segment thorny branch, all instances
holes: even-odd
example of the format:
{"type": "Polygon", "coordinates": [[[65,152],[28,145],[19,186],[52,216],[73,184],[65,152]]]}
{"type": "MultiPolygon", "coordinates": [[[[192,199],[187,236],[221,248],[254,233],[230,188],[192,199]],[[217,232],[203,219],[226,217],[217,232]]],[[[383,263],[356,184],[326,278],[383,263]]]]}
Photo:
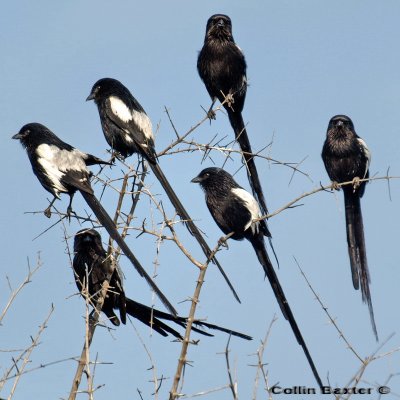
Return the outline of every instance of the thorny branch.
{"type": "Polygon", "coordinates": [[[14,363],[9,372],[15,367],[18,372],[16,376],[8,398],[10,400],[11,400],[14,394],[20,379],[23,374],[25,369],[27,365],[30,360],[30,357],[34,349],[38,346],[40,338],[43,332],[47,328],[47,324],[54,310],[54,306],[52,304],[50,310],[44,321],[40,326],[38,331],[35,337],[31,337],[32,344],[25,350],[21,353],[19,357],[14,360],[14,363]]]}
{"type": "Polygon", "coordinates": [[[200,270],[199,275],[197,280],[197,284],[191,301],[191,306],[187,322],[187,325],[184,338],[182,342],[182,347],[179,358],[178,363],[177,369],[175,374],[173,383],[172,387],[170,391],[170,395],[169,399],[174,400],[180,395],[178,392],[178,387],[181,377],[183,369],[186,363],[186,357],[190,340],[190,336],[197,306],[200,296],[201,289],[204,282],[205,277],[208,265],[217,252],[220,248],[234,233],[232,233],[224,237],[219,240],[217,245],[212,251],[210,255],[202,266],[200,270]]]}
{"type": "Polygon", "coordinates": [[[2,312],[0,315],[0,326],[2,322],[2,321],[15,299],[24,287],[29,283],[30,283],[33,276],[39,269],[42,265],[42,263],[40,258],[40,254],[39,252],[37,263],[34,269],[31,269],[30,264],[28,258],[28,273],[26,277],[23,281],[16,289],[12,289],[8,276],[7,278],[8,284],[11,291],[11,293],[9,299],[2,312]]]}

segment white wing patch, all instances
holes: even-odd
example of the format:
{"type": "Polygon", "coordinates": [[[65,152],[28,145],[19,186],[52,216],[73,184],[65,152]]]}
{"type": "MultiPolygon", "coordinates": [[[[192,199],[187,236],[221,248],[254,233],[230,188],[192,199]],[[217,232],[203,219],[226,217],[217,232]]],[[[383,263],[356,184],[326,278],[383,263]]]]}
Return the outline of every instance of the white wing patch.
{"type": "Polygon", "coordinates": [[[357,138],[358,141],[362,148],[367,159],[367,163],[365,172],[363,177],[364,179],[366,175],[370,165],[371,159],[371,153],[368,148],[366,142],[361,138],[357,138]]]}
{"type": "Polygon", "coordinates": [[[86,165],[84,161],[86,154],[76,149],[70,151],[61,149],[54,145],[42,144],[37,147],[36,152],[38,157],[38,161],[44,170],[45,173],[52,183],[58,195],[59,192],[66,192],[68,191],[65,186],[61,182],[62,178],[68,170],[74,170],[88,173],[86,165]]]}
{"type": "Polygon", "coordinates": [[[117,97],[113,96],[109,97],[112,112],[122,120],[122,121],[127,122],[131,121],[133,118],[131,111],[122,100],[117,97]]]}
{"type": "Polygon", "coordinates": [[[125,138],[126,142],[130,143],[133,142],[132,138],[131,138],[129,133],[125,133],[125,138]]]}
{"type": "Polygon", "coordinates": [[[146,113],[143,112],[133,111],[132,116],[135,124],[148,140],[154,141],[154,139],[152,129],[152,125],[150,120],[146,113]]]}
{"type": "Polygon", "coordinates": [[[260,211],[258,203],[255,199],[250,193],[245,190],[241,188],[231,188],[232,193],[242,200],[246,207],[249,211],[251,215],[251,218],[247,224],[246,223],[245,230],[251,227],[253,233],[258,232],[259,222],[252,222],[260,216],[260,211]]]}

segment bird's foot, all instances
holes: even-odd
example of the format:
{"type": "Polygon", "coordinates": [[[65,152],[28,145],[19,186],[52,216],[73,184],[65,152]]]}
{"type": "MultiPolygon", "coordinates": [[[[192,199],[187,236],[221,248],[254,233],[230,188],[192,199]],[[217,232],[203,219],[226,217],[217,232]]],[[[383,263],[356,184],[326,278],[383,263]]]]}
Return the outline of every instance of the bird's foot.
{"type": "Polygon", "coordinates": [[[336,190],[338,191],[340,190],[340,186],[338,182],[336,181],[332,181],[331,185],[332,189],[332,190],[336,190]]]}
{"type": "Polygon", "coordinates": [[[218,245],[221,247],[225,247],[226,249],[230,249],[229,248],[227,241],[227,239],[224,235],[224,237],[221,237],[218,241],[218,245]]]}
{"type": "Polygon", "coordinates": [[[71,217],[72,213],[76,218],[77,216],[77,214],[73,210],[71,206],[68,206],[66,213],[67,217],[69,222],[71,222],[71,217]]]}
{"type": "Polygon", "coordinates": [[[234,98],[232,93],[230,93],[225,97],[227,104],[227,106],[233,110],[234,111],[232,106],[234,103],[234,98]]]}
{"type": "Polygon", "coordinates": [[[51,216],[51,205],[44,210],[44,215],[48,218],[52,217],[51,216]]]}
{"type": "Polygon", "coordinates": [[[210,122],[210,126],[212,121],[212,120],[216,120],[216,113],[211,109],[213,108],[210,108],[207,113],[207,116],[210,122]]]}
{"type": "Polygon", "coordinates": [[[354,192],[359,188],[361,184],[360,179],[359,177],[355,177],[352,182],[353,189],[353,193],[354,192]]]}

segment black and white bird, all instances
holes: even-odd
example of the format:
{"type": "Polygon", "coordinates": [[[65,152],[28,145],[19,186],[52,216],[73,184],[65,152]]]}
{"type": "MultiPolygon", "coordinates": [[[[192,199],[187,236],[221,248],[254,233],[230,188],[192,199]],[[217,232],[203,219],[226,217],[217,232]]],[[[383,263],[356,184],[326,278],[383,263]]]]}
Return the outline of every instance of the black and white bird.
{"type": "MultiPolygon", "coordinates": [[[[120,153],[123,157],[127,157],[135,153],[142,155],[148,162],[153,172],[163,187],[170,200],[179,216],[184,220],[189,231],[196,239],[207,257],[211,255],[211,250],[197,227],[191,218],[165,176],[157,161],[157,155],[155,150],[154,139],[151,122],[143,108],[130,92],[122,83],[115,79],[109,78],[104,78],[99,80],[94,84],[90,94],[86,100],[93,100],[97,105],[102,127],[107,143],[111,146],[112,150],[120,153]]],[[[236,299],[240,302],[239,298],[224,271],[215,256],[213,259],[233,293],[236,299]]]]}
{"type": "Polygon", "coordinates": [[[61,193],[66,193],[71,197],[68,209],[70,213],[72,199],[75,192],[79,191],[100,222],[106,229],[109,234],[118,244],[141,276],[145,278],[148,283],[171,313],[176,314],[176,310],[157,286],[141,265],[118,232],[114,223],[95,196],[90,183],[90,172],[86,166],[96,164],[108,164],[92,155],[81,151],[64,142],[45,126],[38,123],[30,123],[23,126],[12,138],[18,139],[26,150],[34,173],[44,188],[55,197],[45,212],[49,216],[51,204],[59,198],[61,193]]]}
{"type": "Polygon", "coordinates": [[[204,44],[198,56],[197,65],[198,72],[212,100],[209,115],[213,118],[212,108],[217,98],[222,104],[227,96],[230,100],[223,104],[226,110],[237,141],[243,153],[243,157],[247,167],[246,169],[253,194],[258,201],[263,215],[267,215],[268,211],[250,143],[242,115],[247,90],[246,63],[243,52],[235,42],[232,33],[232,25],[231,20],[227,15],[217,14],[210,17],[207,23],[204,44]]]}
{"type": "Polygon", "coordinates": [[[267,236],[265,222],[264,220],[257,220],[260,216],[260,209],[258,204],[254,197],[237,183],[229,173],[220,168],[213,167],[202,170],[196,178],[192,179],[192,183],[199,183],[205,193],[206,203],[211,214],[220,229],[227,235],[233,232],[232,239],[239,240],[247,239],[252,245],[269,281],[282,312],[284,316],[289,322],[297,340],[303,349],[312,371],[320,387],[324,386],[323,385],[305,342],[300,331],[274,269],[268,256],[265,245],[264,236],[267,236]]]}
{"type": "MultiPolygon", "coordinates": [[[[137,319],[163,336],[170,334],[177,338],[182,339],[181,334],[163,322],[162,320],[170,321],[186,329],[187,318],[180,317],[169,314],[147,306],[130,299],[125,296],[122,280],[117,267],[113,269],[112,259],[107,254],[103,247],[100,234],[95,229],[83,229],[76,233],[74,240],[74,252],[73,267],[75,274],[75,281],[80,292],[87,288],[92,304],[96,302],[104,281],[111,273],[110,286],[105,298],[102,310],[111,322],[116,326],[120,326],[120,320],[125,325],[127,313],[137,319]],[[120,317],[119,319],[113,310],[118,310],[120,317]]],[[[199,329],[204,327],[228,333],[246,340],[252,340],[250,336],[215,325],[200,321],[195,321],[193,330],[201,334],[208,336],[214,336],[204,331],[199,329]]]]}
{"type": "Polygon", "coordinates": [[[347,239],[352,276],[353,286],[357,290],[361,287],[362,300],[368,304],[373,331],[377,341],[378,337],[371,297],[370,286],[370,277],[368,267],[362,215],[360,200],[365,191],[366,181],[358,181],[369,177],[369,167],[371,159],[371,154],[364,140],[356,134],[352,120],[347,115],[336,115],[329,121],[326,138],[323,146],[322,157],[325,167],[330,178],[335,184],[349,182],[354,184],[342,186],[344,196],[347,239]]]}

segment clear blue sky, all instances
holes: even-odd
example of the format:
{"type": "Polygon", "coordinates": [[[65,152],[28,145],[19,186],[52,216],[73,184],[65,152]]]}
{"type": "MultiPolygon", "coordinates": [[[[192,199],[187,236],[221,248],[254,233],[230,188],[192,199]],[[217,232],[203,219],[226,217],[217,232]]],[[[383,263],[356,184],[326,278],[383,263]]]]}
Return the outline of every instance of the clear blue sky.
{"type": "MultiPolygon", "coordinates": [[[[10,138],[25,122],[42,122],[72,145],[103,158],[108,156],[95,105],[84,102],[95,80],[107,76],[121,80],[142,104],[155,126],[160,123],[155,147],[162,151],[175,137],[163,108],[167,107],[180,134],[202,119],[211,101],[196,71],[197,54],[202,45],[207,17],[221,11],[232,18],[234,38],[247,56],[249,88],[243,116],[255,151],[274,140],[266,154],[284,162],[299,162],[309,178],[297,173],[291,181],[291,169],[259,159],[257,163],[270,210],[276,210],[295,197],[329,182],[320,155],[329,119],[340,112],[349,115],[372,152],[371,175],[400,175],[400,77],[399,26],[400,4],[397,0],[379,2],[367,0],[342,1],[265,1],[139,2],[94,0],[65,2],[16,0],[3,5],[0,17],[0,67],[2,152],[1,245],[0,304],[5,306],[9,293],[7,275],[15,288],[27,273],[27,257],[34,266],[39,251],[44,266],[18,298],[1,326],[1,350],[26,348],[53,302],[55,310],[28,367],[80,355],[84,334],[84,304],[76,291],[60,224],[33,242],[34,238],[57,220],[24,212],[43,210],[50,195],[40,186],[20,145],[10,138]]],[[[319,193],[302,201],[303,206],[289,210],[269,221],[280,263],[279,277],[323,380],[335,386],[345,386],[361,366],[330,323],[301,276],[293,258],[298,260],[308,277],[353,347],[364,358],[378,348],[371,330],[367,306],[362,304],[360,293],[353,290],[347,253],[342,193],[319,193]]],[[[303,354],[278,307],[249,243],[233,242],[218,255],[243,301],[238,305],[214,267],[208,271],[197,316],[253,335],[252,343],[231,339],[231,362],[237,373],[240,399],[249,399],[253,390],[255,353],[274,314],[278,315],[265,354],[270,384],[316,386],[303,354]]],[[[385,353],[399,347],[400,266],[398,257],[400,181],[392,180],[390,201],[386,181],[369,183],[362,201],[374,310],[381,341],[396,332],[396,336],[381,350],[385,353]]],[[[90,354],[106,364],[97,367],[95,384],[106,384],[96,392],[95,399],[124,398],[139,399],[137,387],[148,400],[153,390],[150,362],[132,326],[128,325],[110,333],[98,328],[90,354]]],[[[214,245],[221,234],[208,213],[201,190],[189,182],[202,168],[213,164],[208,160],[201,166],[201,152],[161,158],[159,162],[186,206],[214,245]]],[[[187,368],[183,392],[189,394],[221,386],[228,383],[223,352],[228,337],[218,334],[213,338],[202,338],[198,347],[190,347],[188,357],[194,364],[187,368]]],[[[188,314],[189,302],[181,302],[192,295],[198,272],[168,242],[160,247],[157,282],[182,315],[188,314]]],[[[51,399],[68,397],[76,365],[72,360],[25,375],[16,390],[15,399],[51,399]]],[[[140,322],[133,322],[157,363],[157,375],[171,378],[162,384],[160,400],[168,397],[181,346],[148,331],[140,322]]],[[[400,354],[395,353],[369,365],[360,386],[367,387],[384,383],[390,374],[399,373],[400,354]]],[[[122,259],[127,295],[151,305],[153,298],[144,280],[122,259]]],[[[216,122],[204,124],[190,136],[198,142],[206,143],[214,136],[233,138],[227,117],[220,112],[216,122]]],[[[127,241],[150,273],[157,255],[154,239],[145,235],[136,240],[132,234],[127,241]]],[[[143,198],[134,222],[139,227],[144,217],[151,221],[149,202],[143,198]]],[[[147,180],[153,192],[159,194],[171,216],[173,209],[152,175],[147,180]]],[[[201,257],[194,240],[180,229],[185,244],[201,257]]],[[[103,205],[112,212],[115,208],[115,195],[109,191],[103,205]]],[[[2,371],[11,364],[11,353],[0,353],[2,371]]],[[[216,400],[231,398],[225,390],[205,397],[216,400]]],[[[237,157],[225,166],[233,174],[241,164],[237,157]]],[[[396,376],[388,385],[400,395],[400,376],[396,376]]],[[[82,215],[86,207],[77,194],[74,209],[82,215]]],[[[235,176],[242,186],[249,188],[244,171],[235,176]]],[[[80,228],[74,221],[66,227],[70,236],[80,228]]],[[[219,167],[225,159],[215,152],[212,158],[219,167]]],[[[55,205],[62,210],[67,209],[68,197],[55,205]]],[[[265,398],[260,382],[259,399],[265,398]]],[[[9,384],[0,396],[8,395],[9,384]]]]}

